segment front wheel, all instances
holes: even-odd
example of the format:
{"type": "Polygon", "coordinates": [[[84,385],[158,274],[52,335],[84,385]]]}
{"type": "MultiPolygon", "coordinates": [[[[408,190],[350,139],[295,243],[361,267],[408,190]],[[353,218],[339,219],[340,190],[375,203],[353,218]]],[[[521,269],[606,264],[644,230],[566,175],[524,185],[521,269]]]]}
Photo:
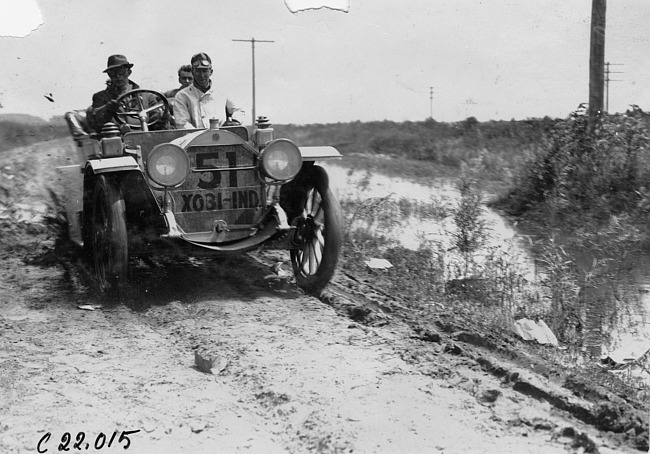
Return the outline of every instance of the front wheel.
{"type": "Polygon", "coordinates": [[[94,188],[91,227],[91,242],[95,273],[100,290],[107,292],[117,292],[126,284],[128,265],[128,247],[124,199],[119,187],[111,180],[105,176],[99,176],[94,188]]]}
{"type": "Polygon", "coordinates": [[[333,276],[339,258],[341,247],[341,209],[338,201],[334,196],[329,186],[329,180],[326,172],[321,166],[313,166],[301,181],[300,188],[302,213],[297,219],[296,240],[300,247],[290,251],[292,264],[297,283],[301,288],[310,293],[319,294],[330,281],[333,276]]]}

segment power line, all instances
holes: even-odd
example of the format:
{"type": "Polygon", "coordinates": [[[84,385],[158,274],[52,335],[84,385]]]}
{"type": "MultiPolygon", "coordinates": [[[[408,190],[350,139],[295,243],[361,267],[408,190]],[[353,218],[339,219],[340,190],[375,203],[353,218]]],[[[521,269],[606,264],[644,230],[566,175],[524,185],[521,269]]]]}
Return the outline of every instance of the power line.
{"type": "Polygon", "coordinates": [[[234,39],[231,41],[246,42],[250,42],[252,51],[252,124],[255,128],[256,114],[256,101],[255,78],[255,42],[273,43],[275,41],[269,40],[258,40],[253,37],[253,38],[247,40],[243,39],[234,39]]]}

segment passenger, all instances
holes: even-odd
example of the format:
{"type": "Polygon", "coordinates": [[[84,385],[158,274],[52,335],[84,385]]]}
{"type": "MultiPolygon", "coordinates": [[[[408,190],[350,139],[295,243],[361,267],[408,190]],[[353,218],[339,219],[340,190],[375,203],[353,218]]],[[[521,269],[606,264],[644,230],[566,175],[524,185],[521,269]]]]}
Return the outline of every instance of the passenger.
{"type": "Polygon", "coordinates": [[[210,127],[210,119],[225,119],[227,123],[235,110],[234,104],[214,88],[211,79],[213,71],[210,57],[205,53],[197,53],[191,59],[193,81],[192,85],[182,89],[176,94],[174,104],[176,126],[180,129],[190,129],[194,128],[201,129],[210,127]]]}
{"type": "Polygon", "coordinates": [[[181,85],[180,87],[170,90],[164,93],[170,104],[170,112],[171,116],[170,121],[170,126],[174,129],[176,129],[176,124],[174,115],[174,111],[175,95],[182,89],[187,87],[192,84],[193,78],[192,71],[192,67],[189,65],[182,65],[178,70],[178,80],[181,85]]]}
{"type": "Polygon", "coordinates": [[[192,84],[193,80],[192,67],[189,65],[182,65],[178,70],[178,80],[181,85],[177,88],[168,91],[164,93],[167,98],[173,99],[178,92],[182,89],[187,87],[192,84]]]}
{"type": "Polygon", "coordinates": [[[108,57],[107,67],[103,72],[108,74],[110,80],[106,82],[108,88],[94,94],[92,98],[92,105],[87,111],[87,118],[89,126],[96,132],[100,132],[104,123],[112,120],[119,106],[116,100],[122,94],[132,90],[140,88],[139,85],[129,79],[133,65],[129,62],[125,56],[119,55],[112,55],[108,57]]]}

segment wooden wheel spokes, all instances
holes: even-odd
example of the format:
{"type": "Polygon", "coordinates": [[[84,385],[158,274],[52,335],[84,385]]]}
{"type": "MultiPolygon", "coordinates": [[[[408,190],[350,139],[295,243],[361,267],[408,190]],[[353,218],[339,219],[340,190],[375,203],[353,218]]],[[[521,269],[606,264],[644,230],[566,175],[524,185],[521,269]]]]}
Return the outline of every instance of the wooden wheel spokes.
{"type": "Polygon", "coordinates": [[[308,276],[316,274],[321,264],[325,245],[324,231],[325,227],[324,222],[324,212],[319,194],[316,190],[312,189],[307,196],[304,213],[305,219],[304,244],[302,251],[300,251],[300,267],[304,275],[308,276]]]}
{"type": "Polygon", "coordinates": [[[340,207],[331,190],[326,172],[321,166],[314,166],[307,170],[302,180],[297,183],[297,189],[306,195],[301,199],[302,207],[302,213],[296,221],[296,240],[299,245],[297,249],[292,249],[290,253],[297,284],[307,292],[317,294],[323,290],[333,276],[338,261],[341,245],[341,216],[340,207]]]}

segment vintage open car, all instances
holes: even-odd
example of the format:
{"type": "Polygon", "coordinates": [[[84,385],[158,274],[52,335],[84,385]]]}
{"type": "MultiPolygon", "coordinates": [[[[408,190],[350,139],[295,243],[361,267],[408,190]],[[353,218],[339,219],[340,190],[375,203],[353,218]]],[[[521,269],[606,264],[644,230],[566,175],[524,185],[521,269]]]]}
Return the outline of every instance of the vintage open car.
{"type": "Polygon", "coordinates": [[[128,281],[130,257],[182,250],[191,255],[205,253],[216,256],[244,252],[261,247],[288,250],[297,284],[309,293],[319,293],[330,281],[337,265],[341,244],[341,217],[340,206],[329,185],[327,172],[316,161],[341,158],[340,152],[330,146],[297,147],[291,140],[275,137],[269,121],[261,116],[252,131],[229,118],[232,112],[224,112],[227,118],[220,126],[215,120],[210,129],[164,129],[159,126],[169,118],[170,107],[167,99],[157,91],[138,89],[126,93],[118,98],[119,107],[112,122],[106,123],[100,132],[91,131],[86,122],[85,111],[67,112],[65,117],[79,153],[79,164],[60,168],[67,184],[66,207],[70,236],[73,241],[83,246],[94,268],[99,288],[110,292],[122,289],[128,281]]]}

